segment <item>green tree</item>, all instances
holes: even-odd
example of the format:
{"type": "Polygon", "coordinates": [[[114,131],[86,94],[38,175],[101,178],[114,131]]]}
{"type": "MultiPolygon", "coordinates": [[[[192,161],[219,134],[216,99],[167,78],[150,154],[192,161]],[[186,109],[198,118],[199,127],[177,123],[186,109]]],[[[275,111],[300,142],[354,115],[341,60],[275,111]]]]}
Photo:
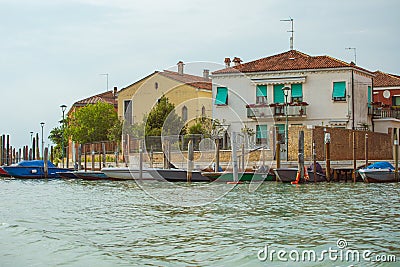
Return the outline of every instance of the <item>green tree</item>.
{"type": "Polygon", "coordinates": [[[60,127],[56,127],[52,129],[50,133],[49,138],[55,145],[53,152],[54,152],[56,160],[57,159],[61,159],[62,157],[62,142],[64,141],[64,148],[65,147],[66,147],[68,143],[68,137],[66,133],[64,136],[64,140],[63,139],[62,140],[63,134],[62,135],[63,130],[61,125],[60,127]]]}
{"type": "Polygon", "coordinates": [[[68,125],[66,132],[73,141],[83,144],[92,142],[110,140],[110,138],[108,137],[115,138],[115,132],[117,132],[115,128],[119,127],[119,122],[117,113],[112,104],[101,102],[95,104],[91,104],[79,109],[69,118],[68,125]],[[114,134],[109,135],[111,131],[114,134]]]}
{"type": "Polygon", "coordinates": [[[188,129],[188,133],[191,134],[202,134],[203,136],[208,138],[212,136],[213,123],[212,119],[204,117],[199,117],[201,118],[196,118],[196,119],[193,125],[191,125],[188,129]]]}
{"type": "Polygon", "coordinates": [[[168,99],[163,95],[159,100],[157,104],[153,108],[148,115],[145,126],[145,135],[148,136],[174,135],[179,134],[185,134],[186,132],[185,124],[179,116],[175,112],[175,108],[174,104],[170,103],[168,99]]]}

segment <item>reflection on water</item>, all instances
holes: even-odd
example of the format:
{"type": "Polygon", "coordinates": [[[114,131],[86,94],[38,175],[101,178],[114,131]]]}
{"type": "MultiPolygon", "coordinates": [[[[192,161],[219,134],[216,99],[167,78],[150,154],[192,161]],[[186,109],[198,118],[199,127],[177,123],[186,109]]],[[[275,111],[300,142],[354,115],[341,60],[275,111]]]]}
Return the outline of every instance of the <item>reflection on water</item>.
{"type": "MultiPolygon", "coordinates": [[[[267,245],[270,249],[297,250],[313,249],[318,253],[331,247],[337,249],[336,241],[340,238],[347,240],[347,248],[361,251],[369,249],[375,253],[397,255],[397,265],[400,260],[400,223],[399,184],[315,184],[296,186],[272,182],[263,184],[254,192],[246,185],[238,185],[232,189],[231,185],[213,184],[205,186],[181,184],[178,190],[165,183],[151,182],[144,187],[131,182],[86,181],[76,180],[63,181],[59,180],[45,181],[0,180],[0,266],[46,266],[50,265],[85,266],[272,266],[347,266],[351,263],[326,261],[322,262],[283,262],[276,259],[272,262],[261,262],[256,254],[267,245]],[[182,207],[187,205],[178,201],[203,201],[208,198],[210,202],[214,196],[211,192],[228,192],[209,204],[200,206],[182,207]],[[156,199],[168,199],[175,202],[172,206],[156,199]]],[[[361,266],[396,266],[396,263],[380,263],[362,262],[354,265],[361,266]]]]}

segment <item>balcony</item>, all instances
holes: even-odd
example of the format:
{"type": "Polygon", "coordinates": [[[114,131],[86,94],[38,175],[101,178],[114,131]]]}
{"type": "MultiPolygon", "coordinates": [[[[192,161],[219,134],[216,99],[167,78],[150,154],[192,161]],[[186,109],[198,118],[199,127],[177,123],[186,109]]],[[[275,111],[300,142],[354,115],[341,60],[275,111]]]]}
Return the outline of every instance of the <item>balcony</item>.
{"type": "MultiPolygon", "coordinates": [[[[286,117],[286,112],[285,114],[286,109],[285,104],[281,103],[274,103],[270,104],[256,104],[246,105],[247,111],[247,117],[252,119],[256,119],[272,117],[286,117]]],[[[287,110],[287,117],[293,117],[301,118],[307,116],[307,109],[308,103],[304,102],[294,102],[288,103],[287,110]]]]}
{"type": "Polygon", "coordinates": [[[374,119],[391,118],[393,118],[400,119],[400,109],[399,109],[392,107],[382,107],[372,106],[368,108],[368,115],[372,115],[374,119]]]}

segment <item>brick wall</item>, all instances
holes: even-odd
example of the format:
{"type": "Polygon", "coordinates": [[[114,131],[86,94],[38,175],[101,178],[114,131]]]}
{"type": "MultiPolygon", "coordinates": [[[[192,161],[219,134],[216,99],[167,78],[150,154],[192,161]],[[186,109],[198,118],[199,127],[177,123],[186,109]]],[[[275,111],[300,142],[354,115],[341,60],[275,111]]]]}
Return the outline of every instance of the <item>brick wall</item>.
{"type": "Polygon", "coordinates": [[[312,143],[314,138],[316,145],[317,160],[321,161],[325,159],[324,129],[330,134],[331,140],[330,148],[331,152],[330,155],[332,161],[343,160],[353,160],[353,132],[355,132],[356,138],[356,157],[359,161],[365,159],[365,134],[368,134],[368,158],[371,160],[389,160],[393,159],[393,144],[391,131],[387,134],[382,133],[361,131],[317,126],[314,128],[309,128],[306,126],[291,126],[289,129],[289,161],[297,161],[298,155],[298,134],[300,130],[304,130],[305,140],[304,144],[305,160],[312,160],[312,143]]]}

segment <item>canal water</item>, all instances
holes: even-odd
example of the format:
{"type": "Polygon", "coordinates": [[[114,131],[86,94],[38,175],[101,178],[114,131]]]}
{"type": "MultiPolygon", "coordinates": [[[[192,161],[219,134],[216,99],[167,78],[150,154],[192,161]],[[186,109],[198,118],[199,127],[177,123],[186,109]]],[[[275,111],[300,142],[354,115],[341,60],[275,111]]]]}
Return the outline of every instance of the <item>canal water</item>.
{"type": "Polygon", "coordinates": [[[247,184],[233,186],[225,184],[174,184],[154,182],[139,185],[132,181],[126,182],[67,180],[21,180],[1,179],[0,184],[0,266],[209,266],[400,266],[400,184],[325,183],[296,186],[271,182],[251,187],[247,184]]]}

